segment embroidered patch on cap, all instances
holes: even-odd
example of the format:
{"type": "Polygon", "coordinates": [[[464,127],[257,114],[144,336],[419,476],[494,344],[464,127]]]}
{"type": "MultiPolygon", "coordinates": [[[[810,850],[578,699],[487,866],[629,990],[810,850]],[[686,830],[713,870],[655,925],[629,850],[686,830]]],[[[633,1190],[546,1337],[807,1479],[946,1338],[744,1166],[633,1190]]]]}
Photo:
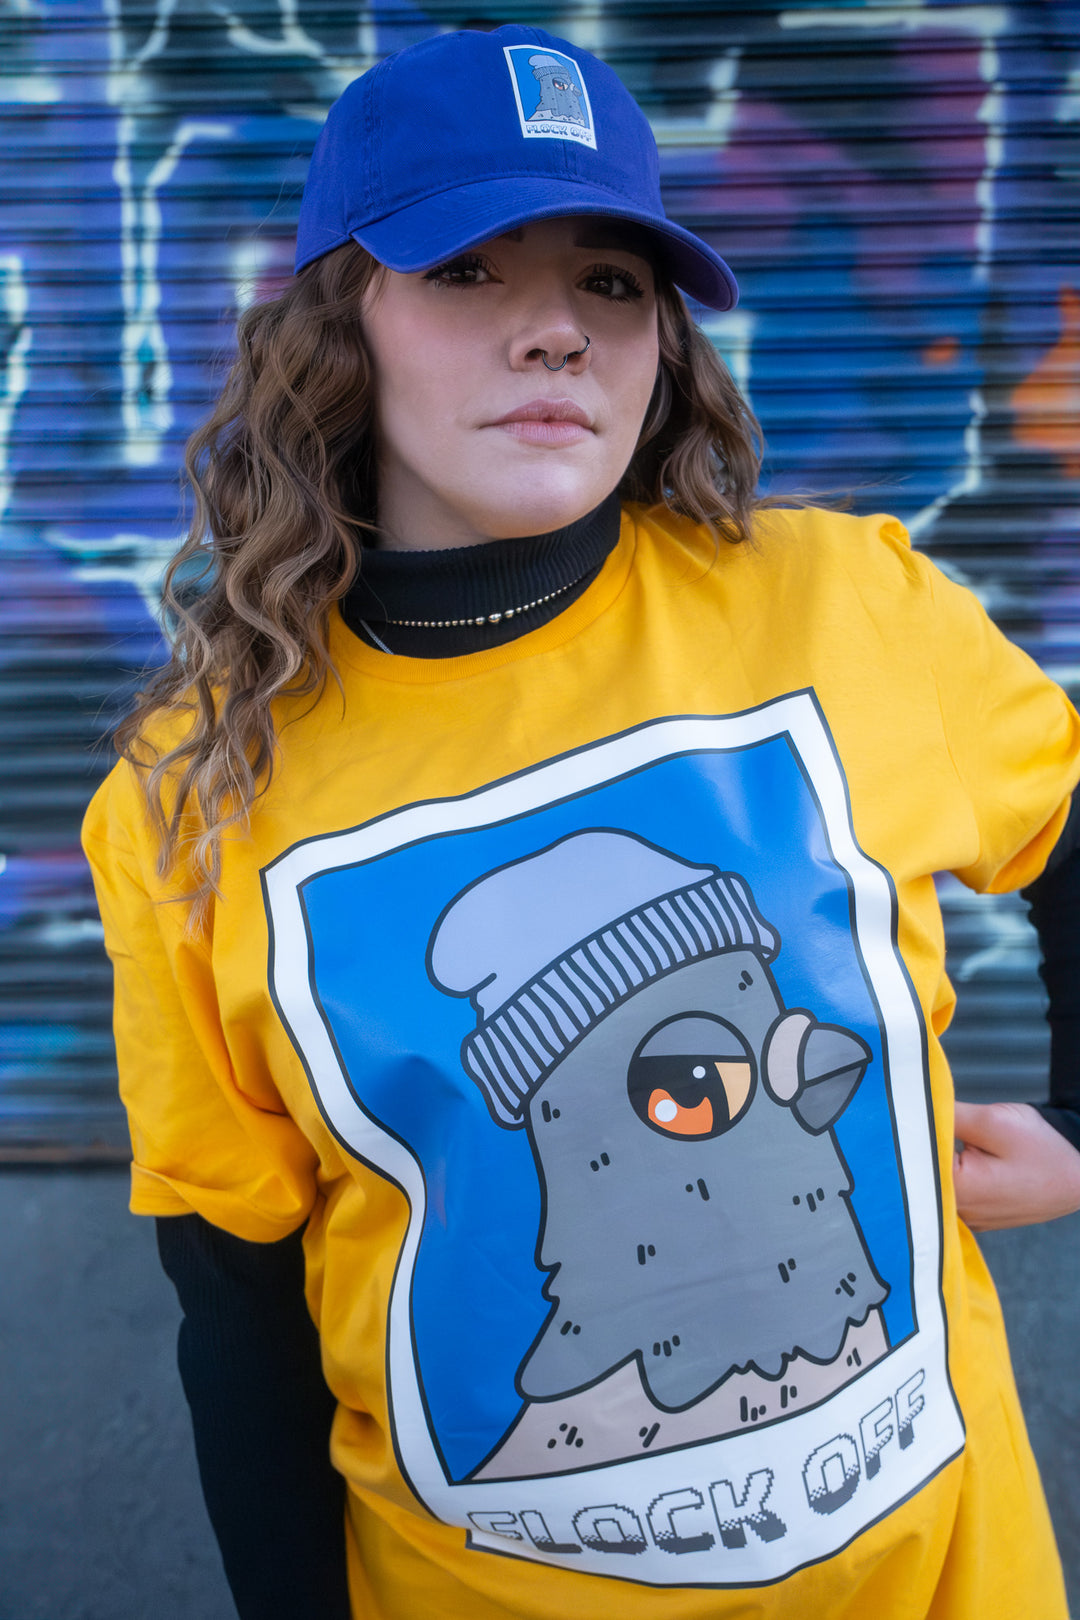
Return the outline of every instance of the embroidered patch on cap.
{"type": "Polygon", "coordinates": [[[553,138],[576,141],[597,149],[590,102],[581,71],[574,59],[560,52],[531,45],[504,46],[504,52],[511,75],[522,133],[529,138],[553,138]]]}

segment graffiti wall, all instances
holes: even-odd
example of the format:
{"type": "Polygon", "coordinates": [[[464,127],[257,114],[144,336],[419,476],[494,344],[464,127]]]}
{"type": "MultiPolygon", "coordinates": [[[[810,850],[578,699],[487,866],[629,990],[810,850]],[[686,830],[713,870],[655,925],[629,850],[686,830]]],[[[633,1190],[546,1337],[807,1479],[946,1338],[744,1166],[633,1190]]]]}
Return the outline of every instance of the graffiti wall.
{"type": "MultiPolygon", "coordinates": [[[[704,321],[765,423],[771,486],[849,496],[857,510],[891,510],[1066,687],[1080,689],[1080,557],[1078,551],[1080,356],[1080,5],[1071,0],[1003,4],[649,5],[623,0],[573,4],[345,4],[338,0],[0,0],[0,700],[4,745],[0,800],[0,1151],[88,1156],[124,1151],[109,1043],[108,971],[77,835],[82,808],[109,760],[106,736],[144,667],[161,653],[155,598],[162,569],[184,526],[178,468],[184,439],[206,411],[228,361],[235,313],[287,272],[307,157],[324,111],[344,84],[390,50],[445,28],[532,20],[611,60],[646,108],[660,143],[668,210],[723,251],[744,289],[739,311],[704,321]]],[[[1018,900],[978,901],[947,881],[942,884],[962,1008],[952,1041],[955,1064],[969,1095],[1037,1095],[1045,1054],[1032,936],[1018,900]]]]}

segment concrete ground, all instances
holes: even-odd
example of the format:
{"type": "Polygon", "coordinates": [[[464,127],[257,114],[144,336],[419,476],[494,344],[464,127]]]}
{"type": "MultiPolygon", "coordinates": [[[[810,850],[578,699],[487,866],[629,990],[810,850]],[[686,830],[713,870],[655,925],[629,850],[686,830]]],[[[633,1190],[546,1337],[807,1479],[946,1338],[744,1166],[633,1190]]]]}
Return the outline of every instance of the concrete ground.
{"type": "MultiPolygon", "coordinates": [[[[126,1215],[126,1172],[115,1169],[6,1171],[0,1180],[0,1620],[236,1620],[202,1505],[174,1354],[178,1310],[170,1287],[158,1268],[151,1224],[126,1215]]],[[[1075,1614],[1080,1615],[1080,1406],[1077,1347],[1080,1342],[1080,1215],[1052,1226],[991,1235],[984,1244],[1002,1294],[1023,1399],[1065,1558],[1075,1614]]]]}

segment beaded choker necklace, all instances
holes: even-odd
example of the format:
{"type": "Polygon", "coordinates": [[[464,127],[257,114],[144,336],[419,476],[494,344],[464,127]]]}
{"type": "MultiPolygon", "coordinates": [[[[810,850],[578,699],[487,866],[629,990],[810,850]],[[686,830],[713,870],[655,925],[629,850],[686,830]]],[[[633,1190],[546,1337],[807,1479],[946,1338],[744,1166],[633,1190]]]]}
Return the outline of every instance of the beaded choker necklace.
{"type": "Polygon", "coordinates": [[[499,645],[541,625],[561,611],[588,587],[617,541],[621,517],[619,498],[613,494],[599,508],[562,530],[538,536],[493,541],[461,548],[407,551],[364,550],[360,576],[340,605],[345,621],[362,639],[386,653],[417,657],[452,657],[499,645]]]}
{"type": "Polygon", "coordinates": [[[469,625],[478,626],[489,624],[494,625],[541,606],[563,593],[580,581],[576,579],[569,581],[543,596],[522,605],[472,617],[432,620],[387,618],[384,623],[413,628],[449,628],[469,625]]]}

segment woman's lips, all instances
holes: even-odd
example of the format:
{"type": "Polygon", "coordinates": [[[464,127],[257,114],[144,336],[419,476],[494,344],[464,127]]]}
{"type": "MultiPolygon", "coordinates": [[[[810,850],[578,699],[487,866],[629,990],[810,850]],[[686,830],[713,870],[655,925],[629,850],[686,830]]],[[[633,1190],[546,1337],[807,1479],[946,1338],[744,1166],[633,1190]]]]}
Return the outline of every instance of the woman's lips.
{"type": "Polygon", "coordinates": [[[489,424],[510,434],[521,442],[535,445],[556,447],[571,445],[585,439],[593,430],[591,420],[583,408],[570,399],[537,400],[524,404],[489,424]]]}

